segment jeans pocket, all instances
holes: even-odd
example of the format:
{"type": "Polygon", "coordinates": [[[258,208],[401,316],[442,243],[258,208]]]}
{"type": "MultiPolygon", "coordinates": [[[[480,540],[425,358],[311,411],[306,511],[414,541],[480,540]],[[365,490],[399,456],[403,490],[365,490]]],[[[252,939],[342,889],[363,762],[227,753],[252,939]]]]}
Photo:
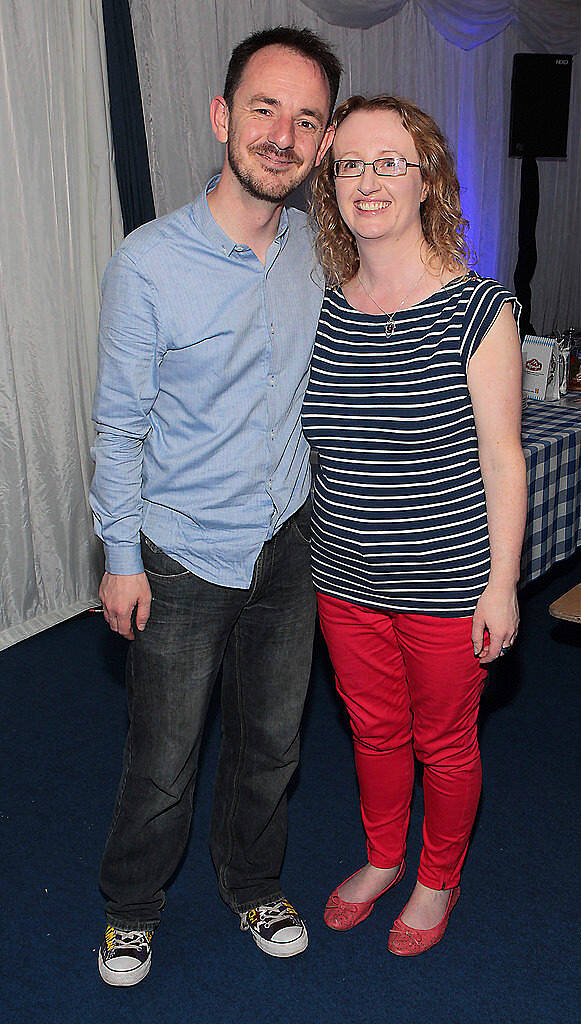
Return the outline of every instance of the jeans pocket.
{"type": "Polygon", "coordinates": [[[156,545],[145,535],[141,533],[141,544],[142,558],[146,574],[156,577],[169,579],[187,576],[189,571],[179,562],[168,555],[156,545]]]}
{"type": "Polygon", "coordinates": [[[305,545],[310,545],[311,539],[311,523],[312,505],[310,497],[298,511],[292,516],[292,527],[296,532],[305,545]]]}

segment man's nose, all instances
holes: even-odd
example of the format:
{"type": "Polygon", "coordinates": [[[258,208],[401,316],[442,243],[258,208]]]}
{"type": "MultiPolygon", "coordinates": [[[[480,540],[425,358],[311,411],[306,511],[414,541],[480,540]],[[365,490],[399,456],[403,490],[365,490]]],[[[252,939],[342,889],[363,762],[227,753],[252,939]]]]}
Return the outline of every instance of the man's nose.
{"type": "Polygon", "coordinates": [[[268,135],[269,140],[275,144],[279,149],[285,149],[292,148],[295,143],[295,128],[293,118],[280,114],[270,123],[268,135]]]}

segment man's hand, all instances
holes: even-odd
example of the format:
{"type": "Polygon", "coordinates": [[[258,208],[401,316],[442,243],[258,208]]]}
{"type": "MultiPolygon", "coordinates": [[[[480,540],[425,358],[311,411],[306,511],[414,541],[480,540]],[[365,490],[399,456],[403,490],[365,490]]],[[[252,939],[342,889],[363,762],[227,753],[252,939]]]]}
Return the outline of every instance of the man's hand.
{"type": "Polygon", "coordinates": [[[142,632],[149,618],[151,602],[151,592],[145,572],[129,575],[118,575],[105,572],[99,590],[99,597],[103,606],[104,617],[111,629],[128,639],[135,639],[131,623],[131,619],[134,608],[136,608],[136,628],[142,632]]]}

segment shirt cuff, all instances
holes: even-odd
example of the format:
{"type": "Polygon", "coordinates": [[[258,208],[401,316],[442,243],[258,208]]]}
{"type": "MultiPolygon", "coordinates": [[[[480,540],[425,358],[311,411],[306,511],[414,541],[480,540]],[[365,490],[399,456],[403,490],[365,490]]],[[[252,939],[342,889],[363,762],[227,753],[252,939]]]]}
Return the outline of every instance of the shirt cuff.
{"type": "Polygon", "coordinates": [[[140,544],[109,547],[105,547],[105,571],[111,574],[118,575],[125,575],[138,574],[144,571],[140,544]]]}

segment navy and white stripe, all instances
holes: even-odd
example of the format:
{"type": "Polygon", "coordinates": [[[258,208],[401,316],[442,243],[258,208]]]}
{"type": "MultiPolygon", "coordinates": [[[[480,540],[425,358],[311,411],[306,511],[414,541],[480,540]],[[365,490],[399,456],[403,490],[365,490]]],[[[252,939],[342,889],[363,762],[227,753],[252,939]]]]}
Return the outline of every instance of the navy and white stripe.
{"type": "Polygon", "coordinates": [[[385,316],[358,312],[346,301],[341,290],[328,290],[323,301],[303,415],[304,432],[319,458],[314,497],[312,552],[315,588],[323,593],[360,604],[400,611],[454,617],[471,615],[488,579],[490,560],[485,496],[479,463],[476,430],[467,382],[467,364],[507,300],[518,306],[514,297],[497,283],[472,273],[449,283],[420,304],[395,314],[396,333],[385,337],[385,316]]]}

